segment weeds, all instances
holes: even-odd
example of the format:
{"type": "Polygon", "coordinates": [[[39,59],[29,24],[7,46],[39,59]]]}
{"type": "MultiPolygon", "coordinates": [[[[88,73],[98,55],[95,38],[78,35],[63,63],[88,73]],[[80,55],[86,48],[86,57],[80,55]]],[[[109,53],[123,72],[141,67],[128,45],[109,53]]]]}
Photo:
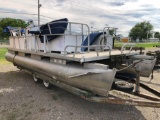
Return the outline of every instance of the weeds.
{"type": "Polygon", "coordinates": [[[13,113],[9,113],[6,118],[6,120],[16,120],[16,115],[13,113]]]}
{"type": "Polygon", "coordinates": [[[0,48],[0,64],[3,64],[1,65],[6,64],[10,64],[5,58],[5,53],[6,55],[7,49],[5,48],[0,48]]]}

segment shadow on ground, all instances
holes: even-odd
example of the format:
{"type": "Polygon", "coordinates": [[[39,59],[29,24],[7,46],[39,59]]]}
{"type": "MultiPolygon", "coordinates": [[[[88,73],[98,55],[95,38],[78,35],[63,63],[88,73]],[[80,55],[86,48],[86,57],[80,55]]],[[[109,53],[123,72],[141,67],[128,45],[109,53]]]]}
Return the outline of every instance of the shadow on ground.
{"type": "Polygon", "coordinates": [[[146,119],[136,107],[132,106],[119,105],[107,104],[96,103],[87,101],[69,93],[57,87],[54,87],[50,90],[45,89],[41,83],[38,84],[33,82],[33,80],[32,75],[28,73],[23,71],[18,70],[16,71],[4,72],[0,72],[0,100],[1,98],[0,107],[0,119],[31,119],[29,120],[36,119],[41,120],[58,119],[62,119],[69,120],[74,119],[79,120],[77,119],[110,120],[120,119],[127,120],[135,120],[139,119],[144,120],[146,119]]]}

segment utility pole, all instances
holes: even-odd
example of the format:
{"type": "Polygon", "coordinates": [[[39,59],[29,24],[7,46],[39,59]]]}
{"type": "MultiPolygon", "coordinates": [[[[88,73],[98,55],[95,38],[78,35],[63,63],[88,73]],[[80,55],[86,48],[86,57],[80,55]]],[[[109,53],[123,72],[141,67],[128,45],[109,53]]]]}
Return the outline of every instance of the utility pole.
{"type": "Polygon", "coordinates": [[[39,0],[38,1],[38,27],[40,24],[40,9],[41,5],[39,1],[39,0]]]}
{"type": "MultiPolygon", "coordinates": [[[[147,30],[147,42],[149,42],[149,38],[148,40],[150,31],[148,28],[147,30]]],[[[147,21],[146,27],[147,27],[147,23],[148,25],[150,21],[147,21]]]]}
{"type": "Polygon", "coordinates": [[[149,42],[148,38],[149,30],[147,32],[147,42],[149,42]]]}

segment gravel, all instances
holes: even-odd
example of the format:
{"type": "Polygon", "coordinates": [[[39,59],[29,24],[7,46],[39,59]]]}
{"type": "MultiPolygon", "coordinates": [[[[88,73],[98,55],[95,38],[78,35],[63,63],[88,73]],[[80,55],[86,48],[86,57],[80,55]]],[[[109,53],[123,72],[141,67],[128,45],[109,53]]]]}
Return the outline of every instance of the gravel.
{"type": "MultiPolygon", "coordinates": [[[[59,88],[55,87],[49,90],[44,88],[43,83],[34,83],[32,75],[24,71],[21,71],[11,64],[0,64],[0,120],[122,120],[160,120],[160,108],[154,108],[140,107],[121,105],[105,104],[90,102],[80,98],[59,88]]],[[[148,78],[140,78],[144,83],[148,83],[156,88],[160,91],[160,84],[159,79],[160,75],[157,71],[154,74],[154,78],[150,83],[148,78]]]]}

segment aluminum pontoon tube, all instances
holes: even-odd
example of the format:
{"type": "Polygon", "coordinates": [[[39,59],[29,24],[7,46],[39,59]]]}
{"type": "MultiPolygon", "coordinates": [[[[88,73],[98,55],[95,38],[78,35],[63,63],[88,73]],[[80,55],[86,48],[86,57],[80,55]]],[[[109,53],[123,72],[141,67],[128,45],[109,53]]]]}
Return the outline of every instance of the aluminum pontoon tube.
{"type": "Polygon", "coordinates": [[[156,57],[153,56],[143,55],[133,55],[128,57],[131,58],[133,60],[144,60],[142,59],[148,60],[152,60],[156,57]]]}
{"type": "Polygon", "coordinates": [[[7,60],[14,63],[14,65],[18,66],[31,71],[34,73],[37,73],[45,75],[49,77],[58,81],[60,81],[69,85],[75,87],[82,89],[104,96],[108,96],[108,94],[110,90],[115,76],[116,70],[114,69],[105,69],[107,70],[102,69],[86,68],[82,65],[78,64],[69,64],[65,65],[56,63],[53,63],[49,61],[38,60],[27,57],[20,56],[18,55],[14,56],[13,54],[9,53],[6,53],[6,56],[5,56],[7,60]],[[13,59],[13,55],[14,57],[14,61],[13,59]]]}
{"type": "MultiPolygon", "coordinates": [[[[124,73],[130,75],[128,74],[133,74],[131,75],[136,76],[137,72],[136,74],[135,67],[139,67],[140,69],[140,76],[147,77],[149,77],[152,72],[154,66],[156,62],[156,57],[155,59],[147,60],[145,60],[136,64],[135,65],[134,67],[130,67],[119,72],[120,73],[124,73]]],[[[117,66],[116,66],[118,69],[122,69],[126,67],[127,67],[127,65],[123,65],[117,64],[117,66]]],[[[133,64],[134,63],[138,61],[140,60],[133,60],[133,64]]]]}

